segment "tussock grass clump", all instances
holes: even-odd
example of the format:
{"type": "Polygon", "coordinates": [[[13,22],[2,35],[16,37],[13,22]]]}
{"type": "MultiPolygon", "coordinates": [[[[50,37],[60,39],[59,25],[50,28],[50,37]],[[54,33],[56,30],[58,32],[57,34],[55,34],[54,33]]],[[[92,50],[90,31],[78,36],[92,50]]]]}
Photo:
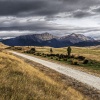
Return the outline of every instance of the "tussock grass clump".
{"type": "Polygon", "coordinates": [[[79,65],[77,60],[72,60],[71,63],[73,65],[79,65]]]}
{"type": "Polygon", "coordinates": [[[63,84],[59,83],[53,79],[52,79],[48,76],[47,76],[42,72],[29,65],[22,60],[8,53],[2,52],[0,52],[0,100],[75,100],[75,99],[79,100],[83,100],[83,95],[80,94],[80,93],[69,86],[66,86],[66,88],[63,84]]]}

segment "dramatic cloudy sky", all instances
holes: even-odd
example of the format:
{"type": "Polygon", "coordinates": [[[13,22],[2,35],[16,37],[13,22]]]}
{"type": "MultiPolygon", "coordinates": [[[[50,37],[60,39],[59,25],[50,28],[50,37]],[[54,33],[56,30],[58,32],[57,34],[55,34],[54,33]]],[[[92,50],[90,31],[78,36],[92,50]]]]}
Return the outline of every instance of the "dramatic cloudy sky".
{"type": "Polygon", "coordinates": [[[13,37],[26,34],[30,34],[48,32],[58,36],[62,36],[73,33],[82,34],[93,37],[96,39],[100,39],[100,0],[0,0],[0,38],[6,38],[13,37]]]}

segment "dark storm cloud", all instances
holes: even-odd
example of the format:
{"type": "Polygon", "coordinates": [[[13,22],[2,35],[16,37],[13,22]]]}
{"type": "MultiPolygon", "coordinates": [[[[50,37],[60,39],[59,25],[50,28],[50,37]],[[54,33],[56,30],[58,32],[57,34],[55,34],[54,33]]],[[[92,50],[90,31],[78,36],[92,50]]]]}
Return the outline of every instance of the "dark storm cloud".
{"type": "Polygon", "coordinates": [[[58,13],[67,12],[73,11],[79,9],[86,9],[90,7],[91,6],[95,5],[100,4],[100,1],[98,0],[0,0],[0,15],[3,16],[13,15],[14,16],[22,16],[37,15],[43,16],[54,15],[58,13]]]}
{"type": "Polygon", "coordinates": [[[92,10],[94,12],[100,13],[100,6],[97,7],[92,10]]]}
{"type": "Polygon", "coordinates": [[[55,25],[51,23],[49,23],[45,21],[33,21],[32,23],[28,22],[22,23],[17,22],[19,23],[16,22],[10,23],[6,25],[7,24],[4,24],[0,25],[0,31],[2,31],[7,30],[5,31],[14,30],[22,30],[20,31],[27,30],[35,31],[39,31],[42,30],[40,31],[46,30],[44,31],[53,30],[65,30],[65,28],[63,27],[58,26],[60,25],[55,24],[55,25]]]}
{"type": "Polygon", "coordinates": [[[13,1],[15,0],[6,0],[4,1],[0,1],[0,15],[3,16],[7,16],[11,15],[16,16],[26,16],[37,15],[44,16],[58,14],[56,13],[62,12],[64,11],[64,7],[61,5],[62,3],[61,1],[53,0],[55,1],[50,0],[52,1],[44,0],[19,0],[21,1],[17,0],[13,1]]]}
{"type": "Polygon", "coordinates": [[[82,18],[94,15],[95,14],[93,14],[90,12],[80,10],[75,12],[72,14],[72,17],[78,18],[82,18]]]}
{"type": "MultiPolygon", "coordinates": [[[[100,11],[100,0],[0,0],[0,27],[0,31],[6,31],[4,30],[10,31],[14,30],[18,31],[22,31],[26,30],[31,31],[48,31],[52,30],[61,31],[62,34],[64,31],[71,32],[81,33],[90,32],[96,32],[94,31],[98,29],[96,29],[90,30],[86,28],[85,29],[77,28],[75,28],[77,27],[71,29],[67,28],[67,24],[65,27],[57,25],[54,23],[51,22],[55,20],[63,19],[67,22],[66,20],[69,20],[66,18],[71,18],[75,19],[73,20],[73,24],[75,20],[78,20],[75,18],[79,18],[79,19],[97,15],[100,11]],[[21,22],[23,19],[24,17],[25,19],[28,17],[33,17],[25,22],[21,22]],[[41,22],[39,17],[43,17],[44,18],[41,22]],[[8,19],[9,15],[11,17],[13,17],[8,19]],[[91,7],[95,7],[93,8],[91,10],[91,7]],[[5,18],[1,18],[2,17],[7,17],[5,18]],[[70,15],[67,15],[68,13],[70,15]],[[35,18],[36,16],[37,18],[37,19],[35,18]],[[64,15],[65,13],[66,15],[64,15]]],[[[79,22],[80,27],[81,27],[81,23],[79,22]]],[[[13,35],[15,33],[11,33],[13,37],[13,35]]],[[[57,22],[60,24],[60,21],[57,22]]],[[[7,36],[9,36],[8,34],[7,36]]],[[[70,23],[69,24],[70,26],[70,23]]],[[[74,24],[73,26],[74,27],[74,24]]],[[[19,33],[20,35],[20,32],[19,33]]]]}
{"type": "Polygon", "coordinates": [[[18,1],[16,0],[14,1],[7,0],[5,1],[0,1],[0,15],[4,16],[8,15],[6,16],[11,15],[16,15],[20,13],[26,12],[34,10],[35,11],[43,8],[46,4],[45,2],[41,1],[28,1],[30,2],[26,1],[20,1],[22,0],[18,1]]]}

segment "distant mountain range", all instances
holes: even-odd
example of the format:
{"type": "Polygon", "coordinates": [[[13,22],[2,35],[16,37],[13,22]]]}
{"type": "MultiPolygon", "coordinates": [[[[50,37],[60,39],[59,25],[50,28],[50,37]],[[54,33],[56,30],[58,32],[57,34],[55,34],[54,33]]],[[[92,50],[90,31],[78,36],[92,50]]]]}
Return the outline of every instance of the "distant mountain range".
{"type": "Polygon", "coordinates": [[[3,40],[2,39],[2,43],[3,43],[10,46],[47,46],[58,47],[73,46],[73,45],[76,46],[91,46],[100,45],[100,41],[94,40],[93,38],[89,37],[87,37],[81,34],[77,34],[73,33],[67,36],[62,37],[58,37],[50,34],[48,33],[45,33],[41,34],[37,34],[29,35],[25,35],[9,39],[3,40]]]}

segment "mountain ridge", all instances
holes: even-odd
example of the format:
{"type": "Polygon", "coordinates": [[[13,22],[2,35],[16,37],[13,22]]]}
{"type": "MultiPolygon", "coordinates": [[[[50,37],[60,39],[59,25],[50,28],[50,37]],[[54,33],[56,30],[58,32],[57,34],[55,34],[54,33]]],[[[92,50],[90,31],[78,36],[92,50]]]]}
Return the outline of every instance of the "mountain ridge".
{"type": "Polygon", "coordinates": [[[86,43],[84,44],[88,43],[89,46],[89,44],[93,45],[91,44],[96,45],[100,45],[100,41],[97,41],[90,37],[85,36],[81,34],[77,34],[73,33],[69,35],[65,36],[59,38],[59,37],[53,35],[46,32],[47,33],[40,34],[36,34],[26,35],[20,36],[13,38],[4,40],[1,42],[7,45],[14,46],[45,46],[58,47],[62,47],[75,45],[79,45],[79,46],[81,45],[86,46],[82,44],[86,43]]]}
{"type": "Polygon", "coordinates": [[[85,41],[91,41],[95,40],[89,37],[87,37],[81,34],[77,34],[73,33],[72,34],[65,36],[61,38],[63,41],[68,40],[74,44],[77,43],[85,41]]]}

